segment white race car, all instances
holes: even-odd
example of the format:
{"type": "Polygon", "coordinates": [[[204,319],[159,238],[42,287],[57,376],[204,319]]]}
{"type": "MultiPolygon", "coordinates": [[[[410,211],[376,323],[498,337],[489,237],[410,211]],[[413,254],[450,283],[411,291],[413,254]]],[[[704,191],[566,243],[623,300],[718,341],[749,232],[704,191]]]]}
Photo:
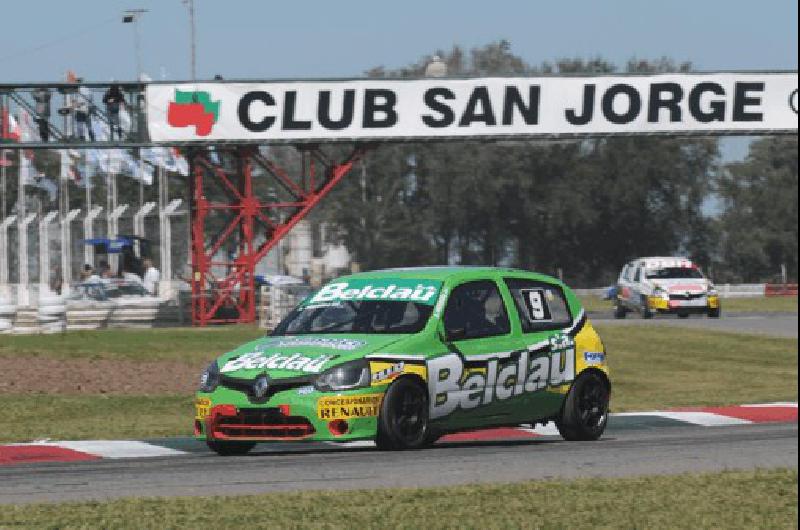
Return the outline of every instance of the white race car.
{"type": "Polygon", "coordinates": [[[694,313],[701,313],[713,318],[719,318],[721,309],[718,294],[714,285],[691,260],[681,257],[644,257],[632,260],[624,266],[618,280],[615,308],[615,318],[625,318],[628,312],[635,311],[639,312],[643,318],[650,318],[657,313],[673,313],[685,318],[694,313]]]}

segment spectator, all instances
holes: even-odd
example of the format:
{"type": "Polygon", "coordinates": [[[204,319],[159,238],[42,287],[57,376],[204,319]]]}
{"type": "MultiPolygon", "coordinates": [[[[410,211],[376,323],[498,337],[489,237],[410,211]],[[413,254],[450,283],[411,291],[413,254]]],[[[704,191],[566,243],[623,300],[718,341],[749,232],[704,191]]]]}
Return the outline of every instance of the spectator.
{"type": "Polygon", "coordinates": [[[50,290],[56,294],[60,296],[62,294],[63,282],[63,278],[60,266],[53,266],[50,283],[50,290]]]}
{"type": "MultiPolygon", "coordinates": [[[[92,142],[95,141],[95,137],[91,121],[91,116],[94,111],[93,97],[91,92],[86,86],[81,86],[73,101],[75,113],[76,127],[76,134],[82,140],[86,141],[86,135],[87,129],[89,138],[92,142]]],[[[79,78],[76,82],[81,83],[83,79],[79,78]]]]}
{"type": "Polygon", "coordinates": [[[120,118],[120,110],[125,104],[124,96],[118,84],[114,83],[109,88],[103,96],[103,103],[105,104],[110,126],[110,133],[109,140],[114,141],[114,132],[116,128],[118,140],[122,140],[122,132],[120,118]]]}
{"type": "Polygon", "coordinates": [[[110,279],[112,276],[111,268],[108,262],[102,259],[99,264],[99,273],[100,279],[110,279]]]}
{"type": "Polygon", "coordinates": [[[31,93],[35,103],[35,120],[38,124],[40,139],[46,144],[49,140],[49,120],[51,113],[51,107],[50,103],[51,97],[50,89],[43,87],[38,87],[31,93]]]}
{"type": "Polygon", "coordinates": [[[143,262],[145,270],[143,280],[143,284],[146,290],[152,295],[157,296],[158,294],[158,284],[160,280],[160,272],[154,265],[152,259],[146,257],[143,262]]]}
{"type": "Polygon", "coordinates": [[[95,272],[93,267],[89,264],[85,264],[81,273],[80,277],[83,282],[88,283],[98,283],[102,280],[95,272]]]}

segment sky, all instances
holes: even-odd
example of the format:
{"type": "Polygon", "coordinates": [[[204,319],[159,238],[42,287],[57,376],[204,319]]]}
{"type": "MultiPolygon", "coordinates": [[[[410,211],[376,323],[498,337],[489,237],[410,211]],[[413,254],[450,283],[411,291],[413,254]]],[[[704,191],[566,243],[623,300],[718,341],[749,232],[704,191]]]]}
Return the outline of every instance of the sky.
{"type": "MultiPolygon", "coordinates": [[[[631,57],[646,58],[671,57],[678,61],[691,61],[698,70],[798,69],[798,0],[671,0],[665,3],[645,0],[527,0],[457,1],[405,0],[398,2],[355,0],[319,1],[297,0],[194,0],[196,16],[197,70],[199,79],[221,74],[226,78],[295,78],[360,76],[372,66],[401,67],[437,50],[457,44],[467,49],[503,39],[511,41],[512,51],[533,64],[569,57],[602,57],[622,66],[631,57]]],[[[59,81],[69,68],[88,81],[128,80],[136,77],[136,67],[133,24],[122,24],[121,12],[133,8],[149,9],[139,21],[143,70],[154,79],[182,80],[190,78],[190,39],[188,11],[182,0],[3,0],[0,5],[0,82],[59,81]]]]}
{"type": "MultiPolygon", "coordinates": [[[[671,0],[661,3],[650,0],[405,0],[393,2],[369,0],[195,0],[197,76],[201,79],[219,74],[228,79],[356,77],[373,67],[397,68],[456,44],[468,49],[504,39],[511,43],[512,51],[533,65],[562,58],[602,57],[620,66],[633,57],[651,59],[667,56],[679,62],[690,61],[697,70],[798,70],[798,0],[671,0]]],[[[88,81],[132,80],[137,76],[134,25],[121,23],[125,9],[148,9],[139,20],[141,69],[153,79],[185,80],[190,78],[190,28],[188,10],[183,0],[1,0],[0,9],[0,82],[53,82],[63,80],[68,69],[88,81]]],[[[725,141],[726,158],[746,150],[746,141],[725,141]]]]}

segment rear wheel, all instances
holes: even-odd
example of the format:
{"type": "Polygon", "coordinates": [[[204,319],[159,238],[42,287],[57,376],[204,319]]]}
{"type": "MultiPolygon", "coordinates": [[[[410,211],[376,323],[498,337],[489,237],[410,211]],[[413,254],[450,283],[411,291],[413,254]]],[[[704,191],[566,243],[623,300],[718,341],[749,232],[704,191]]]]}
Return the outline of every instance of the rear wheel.
{"type": "Polygon", "coordinates": [[[207,440],[207,446],[213,451],[222,456],[237,456],[247,454],[256,444],[256,442],[232,441],[223,441],[207,440]]]}
{"type": "Polygon", "coordinates": [[[597,440],[603,433],[607,423],[610,392],[605,379],[596,372],[584,372],[574,382],[565,401],[561,416],[555,423],[561,435],[565,440],[574,441],[590,441],[597,440]]]}
{"type": "Polygon", "coordinates": [[[428,394],[427,390],[422,384],[411,378],[405,377],[399,379],[392,383],[383,398],[378,423],[376,442],[377,447],[382,450],[397,450],[418,449],[429,445],[435,438],[428,425],[429,417],[428,394]]]}
{"type": "Polygon", "coordinates": [[[614,317],[617,319],[622,319],[626,318],[627,314],[627,309],[623,305],[619,299],[617,299],[615,304],[614,311],[614,317]]]}
{"type": "Polygon", "coordinates": [[[676,315],[680,318],[687,318],[690,316],[689,313],[681,312],[676,315]]]}

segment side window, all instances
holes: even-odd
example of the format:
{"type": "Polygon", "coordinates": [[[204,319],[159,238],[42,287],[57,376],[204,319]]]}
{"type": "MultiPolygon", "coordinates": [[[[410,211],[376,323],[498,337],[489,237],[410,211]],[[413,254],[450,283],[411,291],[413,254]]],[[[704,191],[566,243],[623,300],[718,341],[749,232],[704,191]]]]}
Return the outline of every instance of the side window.
{"type": "Polygon", "coordinates": [[[499,291],[495,283],[487,280],[467,283],[457,287],[452,291],[445,310],[444,319],[445,330],[449,336],[458,336],[464,339],[470,339],[502,335],[510,333],[510,323],[499,291]]]}
{"type": "Polygon", "coordinates": [[[642,269],[639,267],[637,267],[633,281],[638,283],[640,281],[641,277],[641,273],[642,269]]]}
{"type": "Polygon", "coordinates": [[[542,282],[537,282],[532,280],[512,279],[505,279],[506,283],[511,293],[520,317],[522,330],[526,333],[564,328],[571,324],[572,319],[567,302],[561,289],[557,286],[542,282]]]}
{"type": "Polygon", "coordinates": [[[629,264],[625,264],[623,268],[621,273],[620,274],[620,279],[624,280],[628,280],[629,278],[629,268],[630,270],[629,264]]]}

